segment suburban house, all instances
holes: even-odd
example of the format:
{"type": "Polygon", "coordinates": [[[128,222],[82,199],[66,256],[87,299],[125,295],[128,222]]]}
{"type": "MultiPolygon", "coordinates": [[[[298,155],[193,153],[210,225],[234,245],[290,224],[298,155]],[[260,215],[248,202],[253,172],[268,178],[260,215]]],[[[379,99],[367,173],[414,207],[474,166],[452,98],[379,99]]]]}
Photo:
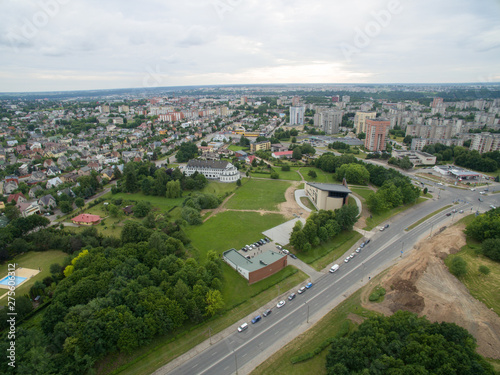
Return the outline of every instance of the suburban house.
{"type": "Polygon", "coordinates": [[[348,197],[351,192],[347,187],[346,182],[344,185],[323,183],[306,183],[305,188],[306,195],[308,196],[317,210],[332,210],[339,209],[348,202],[348,197]]]}
{"type": "Polygon", "coordinates": [[[7,203],[9,203],[13,201],[17,203],[24,202],[28,201],[27,200],[23,193],[19,193],[21,192],[13,194],[12,195],[11,193],[7,199],[7,203]]]}
{"type": "Polygon", "coordinates": [[[9,181],[5,183],[4,184],[3,188],[4,194],[11,194],[12,192],[18,188],[18,183],[14,181],[9,181]]]}
{"type": "Polygon", "coordinates": [[[72,219],[72,222],[79,225],[85,225],[87,226],[99,224],[101,220],[100,216],[96,215],[86,214],[80,214],[72,219]]]}
{"type": "Polygon", "coordinates": [[[279,152],[273,152],[271,156],[278,159],[283,158],[292,158],[293,152],[294,151],[283,151],[279,152]]]}
{"type": "Polygon", "coordinates": [[[43,188],[39,185],[35,185],[30,189],[28,194],[31,199],[37,198],[36,197],[36,192],[39,191],[43,190],[43,188]]]}
{"type": "Polygon", "coordinates": [[[58,176],[47,181],[47,183],[46,188],[49,189],[53,187],[56,187],[64,183],[62,181],[58,176]]]}
{"type": "Polygon", "coordinates": [[[39,198],[38,203],[41,208],[46,209],[51,209],[57,206],[57,203],[55,198],[50,194],[46,195],[45,195],[39,198]]]}
{"type": "Polygon", "coordinates": [[[20,202],[16,205],[19,209],[22,216],[26,217],[30,216],[34,214],[39,214],[41,213],[40,208],[37,202],[33,201],[34,202],[20,202]]]}
{"type": "Polygon", "coordinates": [[[202,174],[208,179],[217,180],[221,182],[235,182],[240,179],[240,173],[234,165],[228,162],[224,161],[208,161],[192,159],[188,163],[184,171],[186,176],[190,176],[197,172],[202,174]]]}

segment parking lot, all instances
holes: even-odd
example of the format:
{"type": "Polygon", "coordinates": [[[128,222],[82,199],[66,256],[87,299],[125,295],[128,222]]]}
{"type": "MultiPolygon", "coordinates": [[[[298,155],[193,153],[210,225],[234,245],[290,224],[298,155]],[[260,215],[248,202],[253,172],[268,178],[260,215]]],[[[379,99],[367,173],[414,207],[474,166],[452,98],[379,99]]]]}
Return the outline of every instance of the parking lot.
{"type": "MultiPolygon", "coordinates": [[[[245,249],[239,248],[238,252],[249,259],[253,258],[256,254],[261,254],[266,251],[270,250],[281,254],[285,254],[277,248],[275,242],[271,241],[262,245],[256,246],[254,244],[254,243],[247,245],[252,246],[252,248],[243,250],[245,249]],[[253,246],[255,246],[256,247],[254,249],[253,246]]],[[[256,241],[262,240],[260,239],[256,239],[256,241]]],[[[261,238],[264,239],[265,237],[261,238]]]]}

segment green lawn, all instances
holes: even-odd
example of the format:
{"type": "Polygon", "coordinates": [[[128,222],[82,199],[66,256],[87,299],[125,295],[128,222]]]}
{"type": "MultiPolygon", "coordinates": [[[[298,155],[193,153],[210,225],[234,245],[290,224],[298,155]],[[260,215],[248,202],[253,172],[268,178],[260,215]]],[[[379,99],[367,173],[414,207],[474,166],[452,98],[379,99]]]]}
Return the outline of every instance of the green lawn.
{"type": "Polygon", "coordinates": [[[253,210],[259,210],[276,211],[279,203],[285,202],[285,192],[290,185],[290,183],[283,181],[250,179],[244,183],[236,192],[235,196],[230,199],[226,204],[226,208],[230,209],[253,210]]]}
{"type": "Polygon", "coordinates": [[[317,323],[308,330],[293,340],[264,362],[251,372],[251,375],[287,375],[291,374],[298,375],[310,375],[308,374],[321,375],[326,374],[326,357],[328,353],[328,347],[309,360],[295,364],[291,364],[291,358],[311,352],[318,347],[326,340],[337,335],[343,330],[347,329],[352,330],[357,325],[348,319],[349,314],[354,314],[362,318],[367,318],[377,314],[360,306],[360,300],[361,290],[359,290],[327,314],[317,323]]]}
{"type": "MultiPolygon", "coordinates": [[[[445,263],[448,267],[455,256],[461,256],[467,263],[467,267],[468,271],[466,275],[460,279],[468,289],[473,297],[484,303],[488,308],[492,309],[500,316],[500,263],[493,261],[486,257],[480,254],[481,244],[467,237],[467,245],[463,247],[457,254],[448,256],[445,260],[445,263]],[[485,275],[477,271],[482,264],[490,269],[490,274],[485,275]]],[[[469,215],[467,220],[470,220],[475,215],[469,215]]]]}
{"type": "Polygon", "coordinates": [[[350,231],[341,233],[333,239],[313,249],[306,253],[297,253],[298,258],[309,264],[318,271],[323,269],[330,263],[337,259],[349,249],[362,237],[361,234],[355,231],[350,231]]]}
{"type": "Polygon", "coordinates": [[[236,190],[237,186],[236,183],[224,183],[212,181],[210,181],[208,185],[201,191],[204,193],[208,193],[218,195],[224,195],[227,193],[231,193],[236,190]]]}
{"type": "MultiPolygon", "coordinates": [[[[274,167],[275,172],[279,174],[279,179],[283,180],[300,181],[301,181],[300,175],[294,170],[293,169],[289,171],[281,171],[281,167],[274,167]]],[[[251,172],[251,177],[266,178],[271,179],[270,174],[263,173],[251,172]]]]}
{"type": "Polygon", "coordinates": [[[300,172],[306,181],[310,182],[325,183],[333,183],[337,182],[334,179],[334,174],[332,173],[325,172],[318,168],[310,167],[300,167],[300,172]],[[315,171],[317,175],[317,177],[315,178],[311,178],[307,173],[312,170],[315,171]]]}
{"type": "Polygon", "coordinates": [[[378,225],[383,222],[387,220],[401,212],[427,200],[421,197],[418,198],[416,203],[410,204],[403,206],[397,207],[391,210],[384,212],[380,214],[372,214],[372,218],[366,218],[366,226],[363,230],[371,230],[378,225]]]}
{"type": "Polygon", "coordinates": [[[227,148],[230,150],[234,152],[243,150],[248,151],[249,151],[249,147],[245,147],[236,145],[231,145],[227,148]]]}
{"type": "Polygon", "coordinates": [[[374,191],[368,188],[354,187],[350,187],[349,189],[361,197],[366,201],[371,193],[374,192],[374,191]]]}
{"type": "Polygon", "coordinates": [[[313,204],[308,197],[301,197],[300,199],[302,204],[303,204],[307,207],[313,211],[316,211],[316,209],[313,204]]]}
{"type": "MultiPolygon", "coordinates": [[[[16,295],[20,296],[28,293],[32,285],[37,281],[42,281],[45,277],[50,276],[50,265],[56,263],[63,264],[64,260],[69,255],[61,251],[55,250],[49,250],[51,251],[39,252],[31,252],[20,255],[9,261],[1,265],[0,266],[0,277],[2,278],[7,275],[8,264],[16,263],[18,264],[17,268],[21,267],[25,268],[36,269],[40,268],[41,272],[26,281],[20,286],[16,288],[16,295]]],[[[0,299],[0,306],[5,306],[7,299],[5,296],[4,298],[0,299]]],[[[0,289],[0,295],[7,293],[8,289],[0,289]]]]}
{"type": "Polygon", "coordinates": [[[287,221],[281,214],[269,214],[263,215],[253,212],[245,212],[225,211],[214,216],[200,226],[192,226],[186,229],[186,233],[192,241],[192,245],[195,249],[190,250],[195,258],[199,261],[204,263],[206,254],[210,250],[214,250],[219,254],[232,248],[239,249],[245,245],[257,241],[263,237],[262,232],[287,221]]]}
{"type": "Polygon", "coordinates": [[[109,193],[104,196],[106,198],[110,200],[113,199],[122,199],[125,201],[149,201],[153,207],[158,207],[162,211],[167,211],[171,209],[176,206],[181,206],[188,194],[184,192],[183,197],[174,199],[156,196],[146,195],[142,193],[133,193],[135,194],[127,193],[119,193],[112,195],[109,193]]]}

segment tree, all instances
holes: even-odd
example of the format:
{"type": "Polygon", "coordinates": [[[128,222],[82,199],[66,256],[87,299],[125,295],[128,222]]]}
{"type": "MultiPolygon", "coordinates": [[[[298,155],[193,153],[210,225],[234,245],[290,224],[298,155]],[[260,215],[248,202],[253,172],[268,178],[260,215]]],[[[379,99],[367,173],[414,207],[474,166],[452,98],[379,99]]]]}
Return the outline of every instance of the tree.
{"type": "Polygon", "coordinates": [[[134,206],[133,211],[134,212],[134,216],[140,218],[144,218],[151,210],[151,203],[148,201],[141,200],[138,204],[134,206]]]}
{"type": "Polygon", "coordinates": [[[476,352],[476,341],[472,335],[464,329],[452,323],[431,323],[424,317],[419,319],[416,314],[403,311],[398,311],[390,317],[378,316],[367,319],[359,327],[346,337],[337,337],[332,340],[331,347],[326,359],[327,374],[455,374],[459,375],[476,374],[494,375],[494,371],[490,364],[476,352]]]}
{"type": "Polygon", "coordinates": [[[15,205],[7,204],[5,207],[4,212],[6,217],[11,221],[20,217],[21,216],[19,208],[16,206],[15,205]]]}
{"type": "Polygon", "coordinates": [[[198,149],[195,143],[191,142],[185,142],[181,144],[179,149],[176,155],[176,158],[178,162],[186,162],[196,157],[197,155],[198,149]]]}
{"type": "Polygon", "coordinates": [[[224,307],[224,303],[221,292],[218,290],[210,289],[212,290],[209,290],[206,296],[206,305],[207,303],[206,312],[207,316],[211,317],[213,316],[224,307]]]}
{"type": "Polygon", "coordinates": [[[312,170],[309,170],[308,175],[310,177],[314,179],[317,178],[317,174],[316,171],[312,170]]]}
{"type": "Polygon", "coordinates": [[[428,193],[428,189],[426,186],[423,190],[423,194],[426,195],[428,193]]]}
{"type": "Polygon", "coordinates": [[[455,256],[452,260],[449,267],[449,271],[454,275],[457,277],[461,277],[465,275],[467,272],[467,264],[465,260],[461,257],[459,256],[455,256]]]}
{"type": "Polygon", "coordinates": [[[73,211],[73,207],[71,203],[68,201],[61,201],[59,205],[60,209],[62,213],[66,214],[72,211],[73,211]]]}
{"type": "Polygon", "coordinates": [[[202,224],[202,221],[200,213],[197,209],[190,207],[186,206],[182,208],[181,213],[182,218],[191,225],[198,225],[202,224]]]}
{"type": "Polygon", "coordinates": [[[482,244],[482,251],[484,255],[492,260],[499,262],[500,262],[500,238],[493,238],[491,239],[486,239],[482,244]]]}
{"type": "Polygon", "coordinates": [[[279,179],[279,174],[277,172],[273,171],[270,175],[271,179],[279,179]]]}
{"type": "Polygon", "coordinates": [[[297,143],[297,141],[296,137],[292,137],[291,142],[292,143],[297,143]]]}
{"type": "Polygon", "coordinates": [[[182,194],[180,181],[178,180],[171,180],[173,181],[169,181],[166,185],[166,198],[177,198],[181,197],[182,194]]]}
{"type": "Polygon", "coordinates": [[[342,164],[336,171],[336,179],[341,182],[345,176],[348,183],[354,184],[367,185],[370,179],[370,174],[366,168],[362,165],[358,164],[342,164]]]}
{"type": "Polygon", "coordinates": [[[241,178],[237,180],[236,183],[236,184],[238,187],[242,185],[241,178]]]}
{"type": "Polygon", "coordinates": [[[84,198],[80,198],[80,197],[75,200],[75,204],[78,208],[82,208],[85,204],[84,198]]]}
{"type": "Polygon", "coordinates": [[[359,210],[357,205],[344,205],[339,209],[335,210],[335,218],[337,222],[340,226],[342,230],[346,230],[351,231],[358,218],[359,210]]]}
{"type": "Polygon", "coordinates": [[[300,147],[296,147],[293,149],[292,158],[296,160],[301,160],[302,158],[302,152],[300,147]]]}

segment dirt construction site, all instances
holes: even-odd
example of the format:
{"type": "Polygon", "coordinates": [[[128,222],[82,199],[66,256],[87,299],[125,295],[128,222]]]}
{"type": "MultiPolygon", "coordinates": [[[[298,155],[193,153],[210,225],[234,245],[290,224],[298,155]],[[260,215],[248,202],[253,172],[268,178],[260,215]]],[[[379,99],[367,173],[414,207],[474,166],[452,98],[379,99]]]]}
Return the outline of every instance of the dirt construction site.
{"type": "Polygon", "coordinates": [[[500,359],[500,317],[481,302],[472,297],[466,287],[454,276],[449,272],[443,260],[447,255],[458,252],[466,243],[463,225],[456,225],[443,231],[429,239],[424,240],[417,244],[409,256],[404,258],[393,267],[386,272],[372,280],[372,286],[381,285],[386,289],[387,293],[383,302],[379,303],[371,303],[368,298],[372,288],[367,288],[362,297],[364,307],[389,315],[400,309],[416,313],[420,316],[425,316],[432,322],[447,322],[454,323],[466,329],[476,338],[478,346],[478,352],[482,355],[489,358],[500,359]]]}

